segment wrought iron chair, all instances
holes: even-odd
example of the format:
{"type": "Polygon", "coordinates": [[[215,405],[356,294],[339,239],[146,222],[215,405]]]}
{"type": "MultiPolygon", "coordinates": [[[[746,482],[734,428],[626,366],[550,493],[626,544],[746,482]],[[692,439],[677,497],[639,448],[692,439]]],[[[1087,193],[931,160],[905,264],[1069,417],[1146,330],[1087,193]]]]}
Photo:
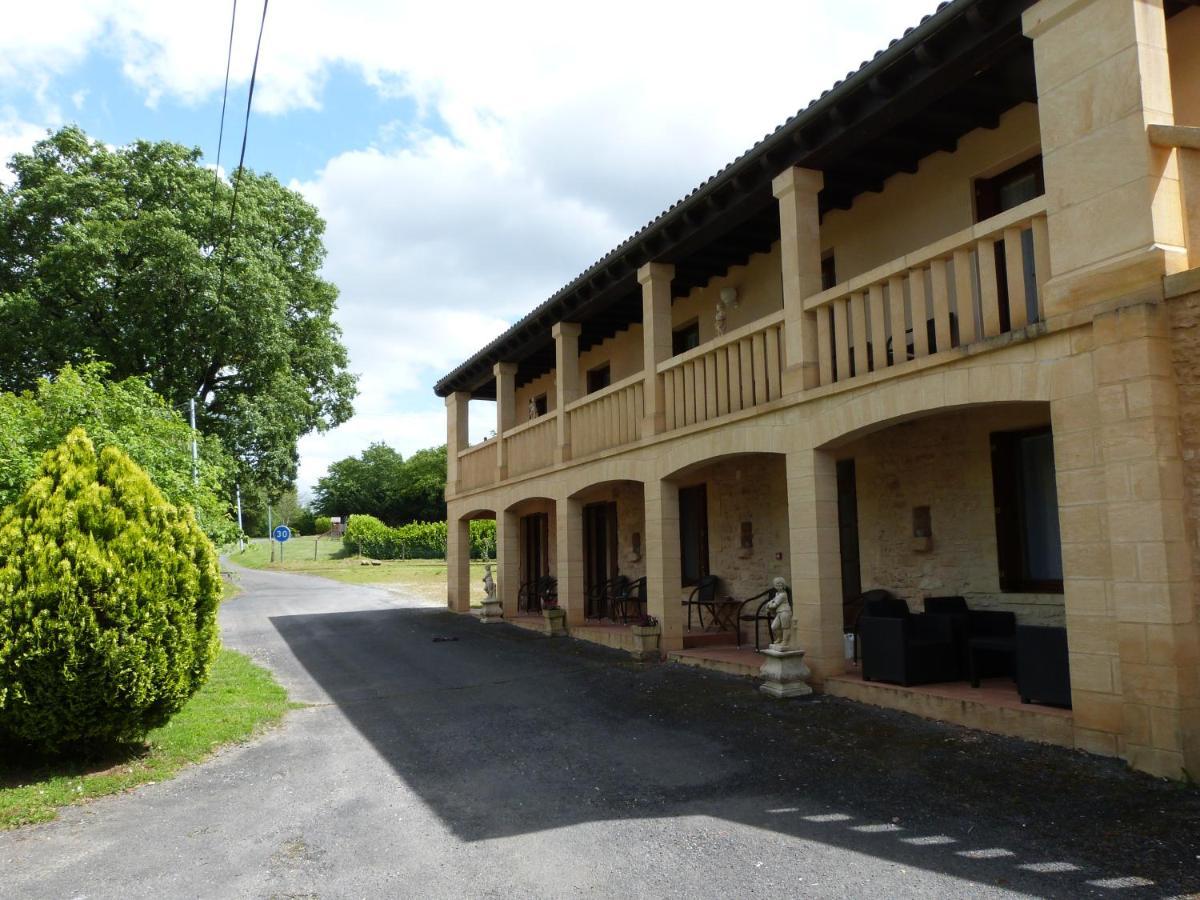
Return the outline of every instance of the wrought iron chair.
{"type": "Polygon", "coordinates": [[[620,574],[607,581],[595,584],[588,595],[585,610],[585,618],[592,619],[614,619],[613,606],[614,598],[628,590],[629,582],[628,577],[620,574]]]}
{"type": "Polygon", "coordinates": [[[634,618],[641,615],[646,608],[647,598],[646,594],[647,586],[647,578],[644,576],[631,582],[627,581],[623,590],[613,594],[611,614],[614,619],[619,615],[623,623],[627,623],[632,609],[634,618]]]}
{"type": "MultiPolygon", "coordinates": [[[[768,630],[769,642],[773,644],[775,637],[771,624],[774,615],[766,610],[766,606],[775,591],[772,587],[745,600],[740,603],[737,616],[735,620],[738,624],[736,631],[738,647],[741,643],[741,622],[753,622],[755,634],[755,650],[761,649],[760,642],[760,627],[764,622],[768,630]],[[742,612],[746,607],[757,601],[757,605],[752,612],[742,612]]],[[[786,590],[789,606],[794,611],[790,586],[786,590]]]]}
{"type": "Polygon", "coordinates": [[[692,613],[693,607],[696,611],[701,631],[705,628],[703,617],[704,610],[708,610],[711,619],[715,621],[717,617],[716,612],[718,577],[714,575],[707,575],[700,578],[688,599],[684,602],[688,610],[688,630],[691,631],[692,613]]]}

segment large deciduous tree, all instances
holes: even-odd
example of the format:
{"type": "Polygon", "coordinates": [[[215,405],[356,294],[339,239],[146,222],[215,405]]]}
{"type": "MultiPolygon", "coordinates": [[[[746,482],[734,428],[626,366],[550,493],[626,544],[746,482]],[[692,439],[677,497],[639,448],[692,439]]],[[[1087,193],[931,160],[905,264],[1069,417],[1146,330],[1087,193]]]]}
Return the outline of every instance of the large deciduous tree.
{"type": "Polygon", "coordinates": [[[77,127],[66,127],[9,162],[16,181],[0,191],[0,389],[25,390],[68,364],[97,358],[109,364],[111,378],[144,377],[152,389],[180,408],[195,398],[201,430],[216,434],[262,486],[273,494],[294,480],[298,437],[339,424],[351,416],[355,382],[333,317],[337,289],[321,278],[323,222],[312,205],[269,175],[241,172],[235,225],[229,228],[232,187],[201,166],[199,151],[172,143],[139,141],[116,150],[91,140],[77,127]]]}

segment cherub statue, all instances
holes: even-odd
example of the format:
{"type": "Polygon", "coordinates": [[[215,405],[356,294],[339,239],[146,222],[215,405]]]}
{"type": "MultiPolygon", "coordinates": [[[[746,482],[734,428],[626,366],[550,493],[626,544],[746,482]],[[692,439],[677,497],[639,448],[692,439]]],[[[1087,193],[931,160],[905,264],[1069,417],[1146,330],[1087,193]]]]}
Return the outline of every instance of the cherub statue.
{"type": "Polygon", "coordinates": [[[528,419],[531,421],[539,417],[538,408],[536,398],[531,398],[528,405],[528,419]]]}
{"type": "Polygon", "coordinates": [[[725,307],[722,303],[718,302],[715,314],[714,325],[715,335],[719,337],[724,335],[726,331],[726,314],[725,307]]]}
{"type": "Polygon", "coordinates": [[[485,574],[482,579],[483,586],[486,599],[490,601],[495,599],[496,591],[496,586],[492,574],[492,566],[489,564],[485,566],[485,574]]]}
{"type": "Polygon", "coordinates": [[[775,614],[769,626],[774,639],[772,646],[782,649],[791,647],[793,640],[792,626],[793,624],[792,607],[785,580],[781,577],[775,577],[772,582],[773,592],[766,605],[767,612],[775,614]]]}

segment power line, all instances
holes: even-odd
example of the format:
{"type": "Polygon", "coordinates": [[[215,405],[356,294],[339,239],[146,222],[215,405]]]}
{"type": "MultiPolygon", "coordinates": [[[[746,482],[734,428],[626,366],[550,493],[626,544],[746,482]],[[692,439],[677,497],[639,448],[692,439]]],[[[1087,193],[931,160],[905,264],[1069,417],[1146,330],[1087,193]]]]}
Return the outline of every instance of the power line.
{"type": "Polygon", "coordinates": [[[243,134],[238,167],[235,173],[229,228],[232,233],[240,183],[246,151],[248,138],[248,128],[250,117],[262,39],[269,0],[264,0],[248,92],[246,109],[243,128],[243,134]]]}
{"type": "Polygon", "coordinates": [[[214,225],[215,219],[216,204],[220,180],[220,162],[223,143],[223,133],[227,102],[235,26],[237,11],[237,0],[233,0],[228,42],[227,57],[220,117],[218,141],[214,171],[214,179],[210,211],[210,229],[214,225]]]}

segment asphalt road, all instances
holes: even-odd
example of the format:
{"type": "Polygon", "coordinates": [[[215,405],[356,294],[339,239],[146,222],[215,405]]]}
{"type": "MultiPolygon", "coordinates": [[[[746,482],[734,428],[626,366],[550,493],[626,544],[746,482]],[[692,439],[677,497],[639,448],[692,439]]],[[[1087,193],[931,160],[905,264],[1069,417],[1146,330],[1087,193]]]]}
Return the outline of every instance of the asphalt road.
{"type": "Polygon", "coordinates": [[[318,578],[244,571],[245,592],[221,610],[225,641],[267,665],[306,708],[290,714],[281,728],[163,783],[63,811],[56,823],[0,834],[0,897],[888,897],[1038,896],[1165,897],[1200,889],[1200,792],[1127,772],[1119,763],[958,729],[829,698],[777,702],[761,696],[747,680],[666,665],[640,667],[621,654],[572,640],[549,640],[509,625],[487,626],[371,588],[344,586],[318,578]]]}

